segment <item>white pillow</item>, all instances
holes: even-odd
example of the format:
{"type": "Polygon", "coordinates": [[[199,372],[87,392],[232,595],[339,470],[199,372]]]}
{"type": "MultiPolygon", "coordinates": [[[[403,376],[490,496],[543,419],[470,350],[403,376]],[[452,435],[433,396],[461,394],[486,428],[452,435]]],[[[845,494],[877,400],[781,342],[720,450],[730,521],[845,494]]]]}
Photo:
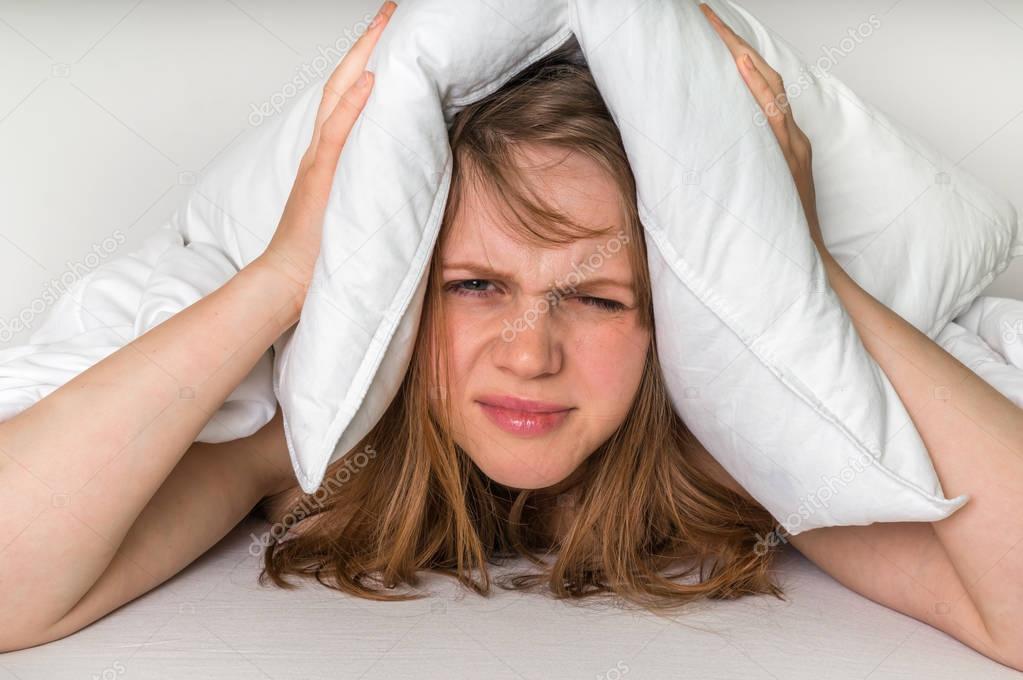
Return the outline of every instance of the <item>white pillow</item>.
{"type": "MultiPolygon", "coordinates": [[[[967,496],[945,499],[926,449],[892,386],[862,345],[819,264],[791,176],[769,127],[754,124],[757,108],[727,51],[692,1],[651,1],[637,5],[599,2],[465,2],[406,0],[389,25],[368,66],[377,73],[375,91],[344,152],[326,225],[328,234],[301,322],[275,364],[275,379],[299,483],[312,492],[327,466],[369,431],[394,395],[407,364],[421,306],[424,278],[447,194],[451,162],[445,127],[459,108],[494,91],[516,72],[575,35],[619,127],[638,183],[638,199],[648,237],[659,350],[674,403],[692,430],[724,467],[794,534],[819,526],[942,519],[964,503],[967,496]]],[[[933,335],[1022,250],[1015,209],[830,78],[793,99],[794,112],[815,146],[815,174],[824,234],[837,257],[869,291],[933,335]]],[[[713,8],[793,83],[802,64],[745,11],[730,2],[714,2],[713,8]]],[[[309,95],[286,118],[311,120],[316,101],[309,95]]]]}
{"type": "MultiPolygon", "coordinates": [[[[329,463],[346,453],[371,429],[396,393],[409,362],[422,305],[425,277],[450,185],[451,159],[446,127],[460,108],[493,92],[516,73],[576,35],[621,133],[638,185],[638,200],[647,234],[659,349],[673,403],[695,434],[728,471],[793,534],[820,526],[942,519],[968,498],[945,499],[926,450],[890,383],[862,345],[820,266],[791,176],[770,128],[754,123],[758,108],[724,46],[692,0],[649,0],[638,5],[582,0],[403,0],[368,63],[376,75],[374,91],[343,152],[325,220],[323,247],[299,325],[276,343],[272,391],[256,370],[220,412],[249,433],[267,420],[275,397],[280,401],[296,477],[305,492],[315,492],[329,463]]],[[[833,78],[823,78],[791,101],[797,120],[813,141],[819,213],[828,247],[866,289],[933,337],[1023,250],[1014,208],[855,96],[833,78]]],[[[169,226],[183,235],[183,244],[168,248],[141,294],[150,320],[183,307],[227,278],[221,260],[240,268],[259,255],[276,227],[312,126],[320,88],[309,88],[285,111],[216,160],[169,226]],[[188,247],[190,269],[167,268],[188,247]]],[[[795,55],[738,6],[725,0],[710,5],[793,84],[802,67],[795,55]]],[[[0,375],[0,403],[15,403],[20,384],[6,388],[0,375]]],[[[103,354],[84,339],[76,350],[95,361],[103,354]]],[[[105,264],[79,284],[102,278],[105,264]]],[[[66,313],[50,325],[73,324],[66,313]]]]}

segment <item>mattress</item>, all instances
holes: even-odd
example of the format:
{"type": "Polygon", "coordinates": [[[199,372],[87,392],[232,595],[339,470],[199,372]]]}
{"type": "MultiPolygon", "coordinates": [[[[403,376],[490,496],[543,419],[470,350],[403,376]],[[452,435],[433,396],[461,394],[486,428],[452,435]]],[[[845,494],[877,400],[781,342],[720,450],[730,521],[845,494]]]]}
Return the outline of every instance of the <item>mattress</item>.
{"type": "MultiPolygon", "coordinates": [[[[489,599],[461,589],[444,576],[426,575],[421,587],[431,597],[406,603],[377,603],[341,595],[311,583],[289,592],[255,582],[262,560],[250,554],[251,534],[260,535],[270,525],[252,515],[185,570],[161,586],[71,636],[38,647],[0,655],[0,680],[131,679],[311,679],[488,678],[495,680],[675,678],[765,680],[907,680],[919,678],[1019,679],[1020,674],[979,654],[940,631],[866,599],[840,585],[789,546],[782,552],[777,576],[789,601],[766,596],[723,602],[706,602],[664,618],[603,603],[568,603],[533,594],[498,591],[489,599]]],[[[523,570],[529,567],[519,561],[501,569],[523,570]]]]}

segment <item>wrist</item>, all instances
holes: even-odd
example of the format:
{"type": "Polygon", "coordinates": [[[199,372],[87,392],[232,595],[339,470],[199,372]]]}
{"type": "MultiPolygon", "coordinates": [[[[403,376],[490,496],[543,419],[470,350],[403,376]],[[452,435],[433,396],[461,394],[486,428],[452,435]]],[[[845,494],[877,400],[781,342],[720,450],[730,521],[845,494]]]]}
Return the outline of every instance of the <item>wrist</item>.
{"type": "Polygon", "coordinates": [[[241,269],[234,278],[238,285],[247,286],[259,290],[266,308],[272,311],[274,320],[279,324],[279,331],[282,333],[298,322],[306,291],[304,287],[272,266],[263,257],[258,257],[241,269]]]}
{"type": "Polygon", "coordinates": [[[818,250],[823,266],[828,277],[832,284],[836,283],[836,279],[847,276],[846,272],[830,252],[822,244],[818,244],[818,250]]]}

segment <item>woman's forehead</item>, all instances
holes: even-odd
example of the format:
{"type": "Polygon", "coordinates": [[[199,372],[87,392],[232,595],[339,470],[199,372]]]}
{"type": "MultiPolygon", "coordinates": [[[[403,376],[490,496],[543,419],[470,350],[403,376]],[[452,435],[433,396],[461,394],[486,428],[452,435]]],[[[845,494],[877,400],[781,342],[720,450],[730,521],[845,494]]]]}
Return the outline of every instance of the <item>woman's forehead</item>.
{"type": "Polygon", "coordinates": [[[625,219],[620,188],[613,178],[598,162],[579,152],[548,146],[520,146],[516,151],[516,166],[528,190],[579,227],[570,227],[533,213],[527,205],[513,205],[505,198],[496,181],[479,172],[467,172],[461,179],[455,210],[444,230],[440,250],[441,265],[447,269],[459,264],[471,264],[475,268],[513,274],[519,272],[522,278],[551,277],[576,269],[586,261],[599,265],[600,275],[630,282],[633,276],[631,259],[627,253],[631,235],[625,219]]]}
{"type": "Polygon", "coordinates": [[[547,245],[529,244],[513,237],[507,229],[482,221],[471,225],[466,224],[461,232],[448,239],[440,254],[440,265],[444,271],[458,270],[467,276],[526,282],[532,287],[543,288],[574,273],[573,278],[581,278],[593,282],[602,279],[632,287],[634,278],[627,237],[622,229],[613,229],[602,235],[579,238],[567,244],[553,243],[547,245]]]}

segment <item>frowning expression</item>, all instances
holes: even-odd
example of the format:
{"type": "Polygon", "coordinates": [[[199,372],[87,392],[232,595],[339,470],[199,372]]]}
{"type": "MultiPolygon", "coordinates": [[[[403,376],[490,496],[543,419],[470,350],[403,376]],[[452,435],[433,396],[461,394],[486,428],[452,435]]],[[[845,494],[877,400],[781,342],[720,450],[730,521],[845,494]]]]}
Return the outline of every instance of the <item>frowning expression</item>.
{"type": "Polygon", "coordinates": [[[578,222],[606,233],[565,244],[527,245],[499,221],[499,211],[486,191],[466,190],[439,246],[448,363],[445,380],[450,402],[453,438],[491,479],[514,488],[535,489],[552,487],[565,480],[623,423],[641,380],[651,334],[640,322],[633,271],[628,252],[631,240],[622,224],[620,200],[613,179],[594,161],[578,153],[537,146],[525,152],[528,158],[550,166],[535,172],[543,195],[578,222]]]}

